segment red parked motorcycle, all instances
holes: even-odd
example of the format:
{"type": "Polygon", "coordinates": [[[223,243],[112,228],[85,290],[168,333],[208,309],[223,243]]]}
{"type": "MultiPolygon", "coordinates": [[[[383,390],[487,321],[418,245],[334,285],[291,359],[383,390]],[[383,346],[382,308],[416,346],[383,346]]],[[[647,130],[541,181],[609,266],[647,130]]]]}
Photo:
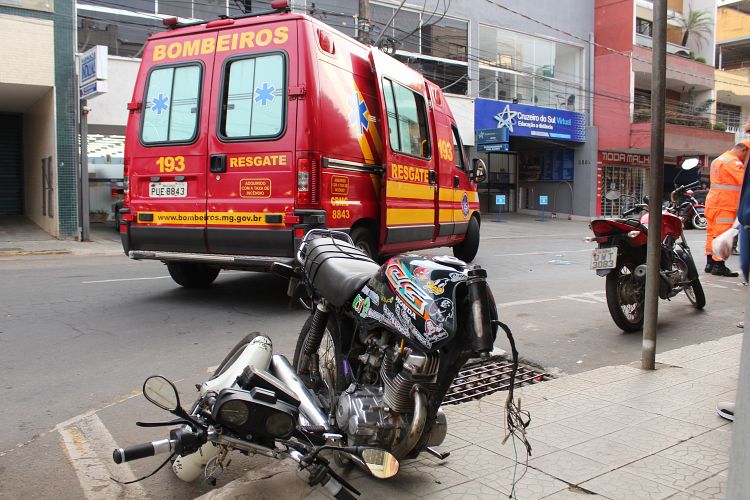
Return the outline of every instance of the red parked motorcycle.
{"type": "MultiPolygon", "coordinates": [[[[624,331],[636,331],[642,328],[644,317],[645,287],[647,267],[648,200],[644,198],[645,204],[637,204],[623,213],[621,218],[591,220],[590,226],[595,236],[586,238],[587,241],[598,242],[598,248],[593,250],[591,266],[600,276],[606,276],[606,297],[609,311],[616,325],[624,331]]],[[[659,297],[668,300],[683,291],[695,308],[701,309],[706,305],[705,295],[687,242],[684,237],[682,219],[668,210],[662,213],[662,242],[659,297]]]]}

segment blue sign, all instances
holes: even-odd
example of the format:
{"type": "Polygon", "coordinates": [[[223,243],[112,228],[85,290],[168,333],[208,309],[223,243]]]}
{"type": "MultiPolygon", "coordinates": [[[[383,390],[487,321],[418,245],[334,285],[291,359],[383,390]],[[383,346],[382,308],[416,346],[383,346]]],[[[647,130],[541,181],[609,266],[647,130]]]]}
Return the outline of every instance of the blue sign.
{"type": "Polygon", "coordinates": [[[506,203],[506,196],[504,195],[496,195],[496,204],[499,205],[505,205],[506,203]]]}
{"type": "Polygon", "coordinates": [[[476,133],[477,144],[488,144],[505,143],[509,142],[508,130],[504,128],[496,128],[492,129],[482,130],[477,130],[476,133]]]}
{"type": "Polygon", "coordinates": [[[550,108],[546,108],[478,98],[475,102],[475,130],[482,131],[495,128],[500,129],[505,129],[510,136],[539,138],[579,142],[585,142],[585,128],[586,124],[585,115],[581,113],[550,108]]]}
{"type": "Polygon", "coordinates": [[[540,195],[539,198],[539,203],[541,206],[545,206],[548,205],[548,196],[544,195],[540,195]]]}
{"type": "Polygon", "coordinates": [[[499,144],[477,144],[477,152],[507,152],[509,144],[507,143],[501,143],[499,144]]]}

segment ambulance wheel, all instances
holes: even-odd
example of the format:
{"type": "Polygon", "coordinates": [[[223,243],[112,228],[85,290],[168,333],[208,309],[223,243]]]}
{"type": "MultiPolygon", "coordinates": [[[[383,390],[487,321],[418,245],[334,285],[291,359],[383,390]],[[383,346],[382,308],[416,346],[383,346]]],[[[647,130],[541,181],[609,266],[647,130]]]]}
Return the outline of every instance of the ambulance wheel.
{"type": "Polygon", "coordinates": [[[375,240],[371,232],[365,227],[360,226],[356,228],[351,232],[350,236],[356,247],[364,252],[372,259],[376,259],[377,255],[376,251],[377,247],[375,240]]]}
{"type": "Polygon", "coordinates": [[[474,259],[478,251],[480,238],[480,228],[478,220],[473,216],[470,221],[463,241],[453,247],[453,252],[455,257],[468,263],[474,259]]]}
{"type": "Polygon", "coordinates": [[[180,285],[187,288],[205,288],[212,284],[218,275],[220,271],[219,269],[209,268],[205,264],[184,262],[168,262],[167,267],[170,275],[175,282],[180,285]]]}

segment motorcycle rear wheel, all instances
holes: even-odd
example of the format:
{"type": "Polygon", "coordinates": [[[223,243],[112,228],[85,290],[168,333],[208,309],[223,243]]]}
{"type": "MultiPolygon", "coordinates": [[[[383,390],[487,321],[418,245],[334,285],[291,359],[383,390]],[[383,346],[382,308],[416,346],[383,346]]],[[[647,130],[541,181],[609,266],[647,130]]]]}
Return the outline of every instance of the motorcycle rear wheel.
{"type": "Polygon", "coordinates": [[[644,307],[645,299],[641,285],[636,282],[633,273],[636,265],[630,262],[618,262],[616,267],[606,277],[606,296],[608,308],[611,316],[616,325],[625,332],[633,332],[642,329],[644,318],[644,307]]]}
{"type": "Polygon", "coordinates": [[[698,213],[693,216],[691,220],[691,224],[693,228],[703,230],[707,229],[707,218],[703,215],[698,213]]]}
{"type": "Polygon", "coordinates": [[[341,352],[341,344],[339,331],[335,319],[331,316],[326,327],[318,349],[311,355],[317,357],[320,375],[316,379],[309,370],[310,363],[301,363],[307,356],[304,352],[304,344],[310,330],[313,316],[312,314],[304,324],[299,334],[293,360],[293,368],[308,388],[317,396],[327,412],[333,404],[331,390],[335,393],[345,390],[346,382],[343,370],[343,361],[344,357],[341,352]]]}

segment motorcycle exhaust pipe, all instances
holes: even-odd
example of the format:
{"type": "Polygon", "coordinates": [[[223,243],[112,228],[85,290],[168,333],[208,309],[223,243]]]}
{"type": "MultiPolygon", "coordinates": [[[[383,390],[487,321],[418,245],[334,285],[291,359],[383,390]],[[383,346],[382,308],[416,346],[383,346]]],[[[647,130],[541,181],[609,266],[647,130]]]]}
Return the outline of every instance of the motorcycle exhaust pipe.
{"type": "Polygon", "coordinates": [[[296,374],[286,357],[276,354],[271,357],[271,372],[288,387],[289,387],[300,401],[301,416],[309,422],[304,425],[321,426],[328,430],[330,429],[327,417],[318,406],[313,395],[296,374]]]}
{"type": "Polygon", "coordinates": [[[427,402],[426,395],[419,385],[415,385],[412,390],[414,399],[414,411],[411,425],[408,430],[405,436],[392,447],[391,452],[397,459],[403,459],[412,451],[421,437],[426,423],[427,413],[427,402]]]}

